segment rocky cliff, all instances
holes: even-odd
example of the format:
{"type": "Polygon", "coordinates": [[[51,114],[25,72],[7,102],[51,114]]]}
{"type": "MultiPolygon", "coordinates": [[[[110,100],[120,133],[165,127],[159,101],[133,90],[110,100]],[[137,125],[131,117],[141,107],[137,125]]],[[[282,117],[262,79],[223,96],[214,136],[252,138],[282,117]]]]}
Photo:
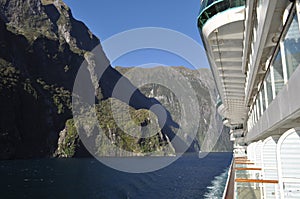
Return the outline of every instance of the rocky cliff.
{"type": "MultiPolygon", "coordinates": [[[[187,81],[191,87],[185,89],[191,89],[196,92],[196,97],[188,99],[190,104],[198,104],[198,109],[196,112],[200,120],[199,121],[196,138],[197,142],[201,147],[201,151],[232,151],[232,145],[229,139],[229,129],[222,125],[222,119],[217,112],[215,105],[217,98],[217,92],[212,75],[210,70],[205,68],[196,70],[192,70],[184,67],[170,67],[175,71],[180,73],[180,75],[170,75],[170,71],[166,71],[164,67],[144,68],[116,67],[116,69],[129,79],[129,80],[138,78],[143,86],[139,88],[143,94],[144,94],[148,97],[153,97],[160,101],[170,112],[175,122],[180,124],[180,107],[181,105],[178,100],[178,97],[172,88],[168,88],[163,85],[168,85],[169,77],[178,82],[187,81]],[[156,78],[160,79],[162,84],[158,83],[146,83],[147,78],[150,74],[156,78]]],[[[192,124],[194,121],[187,121],[192,124]]],[[[196,120],[196,116],[191,118],[196,120]]]]}
{"type": "MultiPolygon", "coordinates": [[[[83,23],[74,19],[70,10],[61,0],[0,0],[0,125],[0,159],[30,158],[58,156],[64,157],[81,156],[86,156],[88,153],[79,138],[75,126],[79,128],[72,118],[72,89],[76,75],[82,63],[96,46],[100,45],[99,39],[94,36],[83,23]]],[[[174,128],[178,128],[178,124],[173,119],[171,114],[167,114],[166,124],[160,126],[161,115],[157,112],[149,111],[150,107],[161,104],[157,99],[148,97],[135,88],[127,79],[125,84],[129,91],[134,90],[129,103],[120,96],[112,98],[113,90],[119,79],[123,77],[119,72],[109,66],[100,78],[97,90],[97,102],[95,106],[98,122],[105,134],[109,139],[109,143],[103,141],[100,135],[95,134],[93,146],[97,148],[95,152],[99,155],[122,155],[120,151],[110,149],[109,145],[113,144],[130,153],[146,153],[156,151],[160,154],[173,154],[174,150],[169,141],[175,135],[174,128]],[[128,136],[123,130],[119,128],[111,114],[112,103],[118,110],[129,109],[133,121],[126,123],[128,129],[138,126],[134,131],[141,133],[141,127],[153,124],[151,128],[158,128],[162,129],[150,138],[144,139],[128,136]]],[[[92,68],[88,68],[91,80],[93,82],[92,68]]],[[[219,139],[228,146],[227,137],[219,139]]],[[[203,134],[211,127],[207,126],[203,130],[203,134]]],[[[211,106],[213,109],[213,102],[210,102],[211,106]]],[[[122,116],[122,110],[118,113],[122,116]]]]}
{"type": "Polygon", "coordinates": [[[84,59],[83,55],[84,51],[93,49],[100,41],[88,31],[84,24],[72,18],[69,8],[62,1],[48,1],[30,0],[26,1],[16,0],[0,0],[0,43],[1,47],[0,52],[0,102],[1,109],[0,118],[0,135],[1,159],[18,158],[45,157],[55,151],[59,131],[64,128],[66,120],[70,117],[71,97],[72,84],[79,66],[84,59]]]}

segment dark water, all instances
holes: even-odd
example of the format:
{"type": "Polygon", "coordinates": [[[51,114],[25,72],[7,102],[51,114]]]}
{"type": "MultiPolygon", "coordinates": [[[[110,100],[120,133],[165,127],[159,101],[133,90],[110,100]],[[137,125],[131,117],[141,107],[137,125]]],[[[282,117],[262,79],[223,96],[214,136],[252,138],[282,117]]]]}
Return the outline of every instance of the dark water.
{"type": "Polygon", "coordinates": [[[0,162],[0,198],[53,198],[57,199],[64,198],[81,198],[114,199],[157,199],[161,198],[170,199],[184,199],[219,198],[225,183],[225,177],[224,172],[229,166],[232,154],[230,153],[212,153],[201,159],[192,154],[181,157],[177,161],[165,168],[155,172],[140,174],[132,174],[120,172],[109,168],[105,166],[93,159],[54,159],[30,160],[4,161],[0,162]]]}

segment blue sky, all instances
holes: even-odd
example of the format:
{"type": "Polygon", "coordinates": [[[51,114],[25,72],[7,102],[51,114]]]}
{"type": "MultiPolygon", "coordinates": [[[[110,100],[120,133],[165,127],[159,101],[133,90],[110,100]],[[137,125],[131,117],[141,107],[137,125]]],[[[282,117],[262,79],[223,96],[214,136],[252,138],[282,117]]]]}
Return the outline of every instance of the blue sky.
{"type": "MultiPolygon", "coordinates": [[[[202,44],[197,27],[197,20],[200,4],[200,0],[114,0],[87,0],[83,1],[69,0],[63,0],[70,7],[75,18],[85,23],[89,28],[102,42],[114,35],[124,31],[136,28],[151,27],[155,27],[166,28],[177,31],[186,35],[194,40],[200,45],[202,46],[202,44]]],[[[160,63],[163,65],[169,65],[178,66],[183,65],[190,68],[207,67],[207,60],[203,58],[203,52],[199,52],[199,58],[203,59],[198,66],[194,66],[181,57],[165,51],[153,49],[145,49],[141,50],[136,50],[126,54],[113,61],[112,64],[115,66],[119,65],[124,66],[136,66],[151,63],[160,63]]],[[[190,52],[195,54],[196,57],[198,52],[190,52]]]]}

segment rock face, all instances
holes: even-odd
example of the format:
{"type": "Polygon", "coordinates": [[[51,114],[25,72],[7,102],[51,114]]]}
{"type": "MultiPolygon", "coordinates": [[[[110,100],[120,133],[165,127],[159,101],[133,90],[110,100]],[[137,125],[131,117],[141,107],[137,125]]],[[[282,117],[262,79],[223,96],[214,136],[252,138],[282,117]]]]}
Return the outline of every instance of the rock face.
{"type": "MultiPolygon", "coordinates": [[[[89,57],[91,51],[100,44],[99,39],[94,36],[83,23],[74,19],[69,8],[60,0],[0,0],[0,124],[0,159],[32,158],[58,156],[64,157],[79,156],[86,156],[88,153],[73,128],[76,124],[72,119],[71,106],[72,89],[77,72],[83,61],[89,57]]],[[[109,118],[108,102],[116,99],[118,108],[124,106],[131,110],[136,125],[141,126],[150,123],[159,125],[162,116],[155,112],[152,118],[148,116],[153,113],[148,109],[156,104],[160,105],[159,101],[153,98],[148,98],[138,90],[127,80],[128,91],[134,90],[131,100],[127,102],[121,96],[111,99],[113,90],[118,81],[122,76],[119,72],[109,66],[105,71],[98,83],[98,88],[97,98],[99,102],[96,106],[98,113],[104,112],[101,117],[97,117],[107,136],[110,137],[109,142],[114,143],[122,148],[132,152],[141,153],[152,151],[156,151],[169,154],[173,150],[168,141],[174,134],[173,129],[179,126],[168,113],[166,125],[159,127],[163,129],[150,139],[134,139],[125,136],[123,131],[111,119],[105,123],[105,115],[109,118]]],[[[101,137],[95,135],[95,143],[99,155],[118,153],[105,148],[108,143],[101,142],[101,137]]],[[[88,68],[93,83],[93,68],[88,68]]],[[[227,144],[227,137],[219,139],[227,144]]]]}
{"type": "MultiPolygon", "coordinates": [[[[148,97],[153,97],[160,101],[170,112],[174,121],[180,125],[184,125],[180,121],[180,114],[181,105],[178,100],[178,96],[174,93],[176,89],[168,88],[164,85],[168,85],[167,81],[171,81],[168,77],[174,78],[171,80],[179,82],[186,81],[190,84],[190,87],[185,89],[192,89],[196,94],[195,98],[190,98],[189,103],[198,105],[199,110],[195,111],[200,119],[197,131],[196,140],[201,147],[201,151],[232,151],[232,145],[229,136],[229,129],[223,126],[222,119],[217,112],[215,105],[217,98],[217,92],[211,72],[209,69],[190,70],[184,67],[170,67],[175,71],[180,73],[180,75],[171,75],[169,70],[166,75],[164,67],[148,68],[140,68],[116,67],[116,69],[129,79],[139,79],[139,81],[143,86],[139,88],[143,94],[144,94],[148,97]],[[154,76],[162,81],[163,85],[155,83],[148,84],[146,83],[148,75],[154,76]]],[[[193,123],[193,121],[188,121],[188,123],[193,123]]],[[[197,119],[195,115],[194,119],[197,119]]]]}
{"type": "Polygon", "coordinates": [[[0,131],[0,159],[42,157],[49,156],[56,148],[59,131],[64,128],[66,119],[70,117],[71,95],[71,91],[76,73],[81,63],[84,59],[83,54],[86,50],[90,50],[99,44],[99,40],[89,32],[87,28],[80,22],[73,19],[70,11],[66,5],[60,1],[48,1],[30,0],[26,1],[18,0],[0,0],[0,43],[1,47],[0,52],[0,90],[1,111],[0,116],[1,120],[0,131]]]}

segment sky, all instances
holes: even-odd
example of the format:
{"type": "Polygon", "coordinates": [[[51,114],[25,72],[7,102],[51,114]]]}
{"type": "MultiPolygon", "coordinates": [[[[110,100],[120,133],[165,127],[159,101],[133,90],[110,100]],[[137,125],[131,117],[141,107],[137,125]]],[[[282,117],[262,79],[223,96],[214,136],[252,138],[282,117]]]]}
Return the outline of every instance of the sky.
{"type": "MultiPolygon", "coordinates": [[[[153,40],[157,40],[158,46],[144,48],[140,48],[126,51],[126,53],[119,55],[117,59],[111,60],[113,66],[133,66],[148,65],[146,66],[158,65],[185,66],[191,68],[196,68],[209,67],[207,62],[197,26],[197,17],[199,12],[200,4],[200,0],[87,0],[83,1],[69,0],[63,0],[71,9],[74,17],[79,20],[84,22],[93,33],[100,39],[103,44],[111,38],[123,32],[137,28],[156,27],[169,29],[178,32],[168,32],[158,28],[158,30],[168,33],[163,36],[156,36],[151,38],[149,31],[145,36],[153,40]],[[181,53],[175,55],[177,51],[168,48],[172,43],[165,43],[166,40],[172,40],[173,44],[177,42],[177,46],[181,46],[193,56],[194,61],[181,56],[181,53]],[[193,42],[202,49],[198,49],[193,42]],[[188,45],[195,45],[190,47],[188,45]]],[[[129,41],[132,43],[136,42],[131,33],[129,41]]],[[[103,45],[104,51],[109,54],[110,49],[103,45]]],[[[119,46],[113,46],[118,49],[123,43],[121,42],[119,46]]]]}

